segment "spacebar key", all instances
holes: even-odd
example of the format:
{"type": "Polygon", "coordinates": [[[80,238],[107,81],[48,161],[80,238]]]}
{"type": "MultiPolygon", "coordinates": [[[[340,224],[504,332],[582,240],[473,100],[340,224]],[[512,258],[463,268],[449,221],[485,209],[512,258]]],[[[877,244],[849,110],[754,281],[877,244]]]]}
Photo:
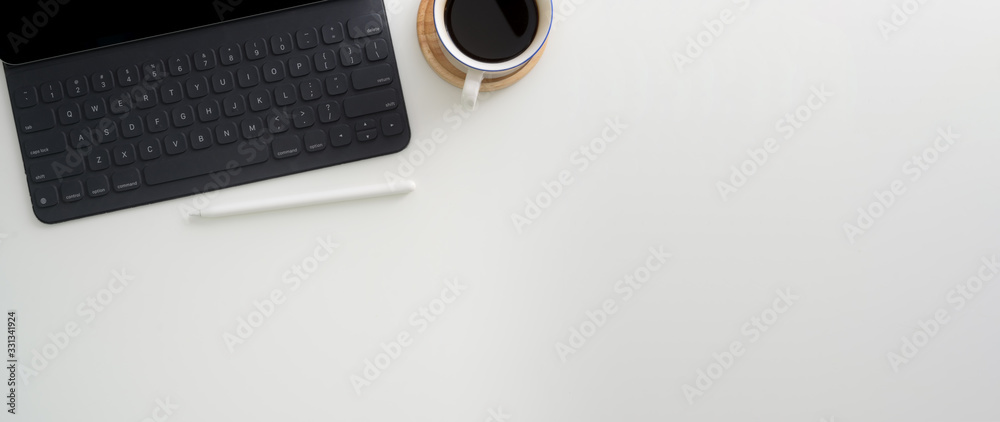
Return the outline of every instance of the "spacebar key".
{"type": "Polygon", "coordinates": [[[389,89],[350,97],[344,100],[344,109],[347,116],[353,118],[397,108],[398,104],[398,97],[395,89],[389,89]]]}
{"type": "Polygon", "coordinates": [[[231,170],[267,161],[269,155],[266,150],[260,151],[247,142],[241,142],[235,147],[211,148],[206,151],[184,154],[174,159],[167,159],[146,166],[144,170],[147,184],[155,185],[218,172],[231,170]]]}

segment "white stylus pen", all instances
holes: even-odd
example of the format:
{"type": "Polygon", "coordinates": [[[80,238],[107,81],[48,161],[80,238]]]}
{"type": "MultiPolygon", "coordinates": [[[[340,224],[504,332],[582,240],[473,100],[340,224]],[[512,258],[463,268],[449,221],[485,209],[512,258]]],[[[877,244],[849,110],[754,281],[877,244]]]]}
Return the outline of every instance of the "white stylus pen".
{"type": "Polygon", "coordinates": [[[194,211],[190,215],[208,218],[222,217],[315,205],[402,194],[406,194],[414,191],[416,186],[415,182],[409,180],[393,184],[382,184],[349,188],[268,199],[250,202],[215,206],[211,206],[200,211],[194,211]]]}

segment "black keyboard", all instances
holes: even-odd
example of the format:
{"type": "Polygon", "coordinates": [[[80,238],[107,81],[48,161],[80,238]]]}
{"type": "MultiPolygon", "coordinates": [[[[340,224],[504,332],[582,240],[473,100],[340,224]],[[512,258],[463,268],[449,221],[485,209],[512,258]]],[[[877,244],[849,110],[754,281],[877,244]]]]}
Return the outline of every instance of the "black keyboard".
{"type": "Polygon", "coordinates": [[[41,222],[53,223],[397,152],[405,148],[411,136],[384,6],[381,0],[331,1],[29,64],[5,68],[34,213],[41,222]]]}

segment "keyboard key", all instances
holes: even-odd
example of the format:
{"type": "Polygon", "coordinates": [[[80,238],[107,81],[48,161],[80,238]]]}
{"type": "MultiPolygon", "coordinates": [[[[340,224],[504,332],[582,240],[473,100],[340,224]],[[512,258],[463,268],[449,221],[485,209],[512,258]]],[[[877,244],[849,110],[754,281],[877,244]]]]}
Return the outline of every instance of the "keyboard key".
{"type": "Polygon", "coordinates": [[[157,60],[144,64],[142,69],[145,81],[150,82],[160,81],[166,77],[162,61],[157,60]]]}
{"type": "Polygon", "coordinates": [[[58,193],[55,186],[42,186],[44,187],[39,187],[33,190],[34,203],[36,207],[42,208],[54,206],[58,203],[58,193]]]}
{"type": "Polygon", "coordinates": [[[200,122],[210,122],[219,119],[221,115],[220,108],[218,102],[214,100],[208,100],[201,102],[198,106],[198,114],[200,122]]]}
{"type": "Polygon", "coordinates": [[[105,149],[95,149],[88,156],[88,165],[91,171],[100,171],[109,168],[111,161],[109,151],[105,149]]]}
{"type": "Polygon", "coordinates": [[[313,130],[306,132],[304,137],[305,147],[308,152],[315,152],[320,151],[326,148],[326,137],[325,133],[321,130],[313,130]]]}
{"type": "Polygon", "coordinates": [[[121,166],[132,164],[135,160],[135,150],[133,144],[124,144],[115,147],[112,153],[114,161],[116,165],[121,166]]]}
{"type": "Polygon", "coordinates": [[[107,109],[104,100],[101,98],[93,98],[84,102],[84,116],[89,120],[96,120],[107,115],[107,109]]]}
{"type": "Polygon", "coordinates": [[[140,174],[138,169],[132,168],[117,172],[112,175],[112,186],[116,192],[124,192],[136,189],[140,187],[140,174]]]}
{"type": "Polygon", "coordinates": [[[170,58],[168,62],[170,74],[173,76],[182,76],[187,74],[191,71],[191,67],[190,62],[186,54],[179,56],[175,56],[170,58]]]}
{"type": "Polygon", "coordinates": [[[259,39],[250,41],[245,44],[245,48],[246,56],[248,60],[257,60],[265,57],[267,53],[266,47],[266,43],[263,39],[259,39]]]}
{"type": "Polygon", "coordinates": [[[178,133],[174,133],[164,137],[164,150],[169,155],[175,155],[183,153],[187,150],[187,143],[183,134],[178,133]]]}
{"type": "Polygon", "coordinates": [[[369,61],[378,61],[387,58],[389,54],[388,49],[388,45],[385,39],[377,39],[373,41],[366,44],[366,50],[367,56],[369,61]]]}
{"type": "Polygon", "coordinates": [[[377,130],[374,129],[358,132],[358,141],[369,141],[373,140],[377,138],[377,130]]]}
{"type": "Polygon", "coordinates": [[[364,16],[353,18],[348,21],[348,32],[351,38],[355,38],[355,39],[368,37],[380,34],[383,28],[383,24],[381,16],[377,14],[371,14],[364,16]]]}
{"type": "Polygon", "coordinates": [[[32,181],[38,183],[79,175],[84,171],[82,162],[68,160],[66,155],[61,158],[52,161],[34,164],[29,167],[29,174],[32,181]]]}
{"type": "Polygon", "coordinates": [[[286,106],[295,103],[297,100],[297,95],[295,86],[290,84],[285,84],[274,88],[275,103],[279,106],[286,106]]]}
{"type": "Polygon", "coordinates": [[[336,95],[340,95],[346,93],[348,89],[347,76],[341,73],[337,73],[327,77],[325,81],[327,89],[327,94],[332,96],[336,95]]]}
{"type": "Polygon", "coordinates": [[[330,123],[339,120],[341,114],[341,110],[340,105],[336,102],[330,102],[319,105],[317,108],[319,119],[322,123],[330,123]]]}
{"type": "Polygon", "coordinates": [[[90,128],[84,127],[71,130],[69,137],[70,147],[78,149],[93,145],[92,132],[90,128]]]}
{"type": "Polygon", "coordinates": [[[146,126],[147,130],[154,133],[166,131],[168,127],[168,116],[166,110],[161,110],[150,113],[146,117],[147,124],[146,126]]]}
{"type": "Polygon", "coordinates": [[[62,152],[66,151],[66,144],[65,135],[59,132],[49,132],[30,138],[24,142],[24,150],[29,158],[35,158],[62,152]]]}
{"type": "Polygon", "coordinates": [[[28,172],[30,180],[35,183],[40,183],[56,179],[55,172],[52,166],[52,162],[43,163],[29,165],[28,172]]]}
{"type": "Polygon", "coordinates": [[[33,110],[20,113],[20,116],[18,120],[20,130],[24,133],[32,133],[47,130],[53,128],[56,122],[52,110],[48,109],[40,109],[38,110],[33,110]]]}
{"type": "Polygon", "coordinates": [[[247,66],[240,69],[237,73],[237,78],[240,88],[249,88],[259,85],[260,79],[259,72],[255,66],[247,66]]]}
{"type": "Polygon", "coordinates": [[[83,198],[83,188],[80,181],[68,181],[61,184],[59,189],[61,194],[61,198],[62,202],[71,203],[79,200],[83,198]]]}
{"type": "Polygon", "coordinates": [[[202,50],[202,51],[195,53],[193,57],[195,69],[202,71],[213,69],[216,65],[216,59],[215,54],[213,50],[202,50]]]}
{"type": "Polygon", "coordinates": [[[311,70],[308,56],[298,56],[290,59],[288,63],[289,67],[289,72],[292,77],[300,77],[309,74],[311,70]]]}
{"type": "Polygon", "coordinates": [[[276,82],[285,79],[285,74],[284,63],[276,61],[266,63],[263,67],[262,70],[264,74],[264,78],[266,82],[276,82]]]}
{"type": "Polygon", "coordinates": [[[179,102],[183,99],[182,89],[180,83],[176,81],[171,81],[163,84],[160,88],[160,99],[165,104],[173,104],[179,102]]]}
{"type": "Polygon", "coordinates": [[[288,116],[282,112],[275,111],[267,115],[267,127],[271,134],[277,134],[286,132],[290,128],[288,116]]]}
{"type": "Polygon", "coordinates": [[[354,131],[348,125],[337,125],[330,129],[330,137],[331,145],[335,147],[349,145],[352,140],[354,131]]]}
{"type": "Polygon", "coordinates": [[[336,67],[336,53],[331,50],[324,50],[314,54],[313,61],[318,72],[323,72],[331,70],[336,67]]]}
{"type": "Polygon", "coordinates": [[[132,100],[126,93],[121,96],[117,97],[112,97],[109,99],[110,103],[110,109],[112,113],[118,115],[128,113],[132,108],[132,100]]]}
{"type": "Polygon", "coordinates": [[[355,89],[360,90],[390,84],[393,80],[393,68],[388,64],[381,64],[375,66],[359,69],[352,73],[351,78],[355,89]]]}
{"type": "Polygon", "coordinates": [[[309,79],[300,83],[299,87],[301,98],[305,101],[310,101],[318,99],[322,97],[323,93],[322,83],[317,79],[309,79]]]}
{"type": "Polygon", "coordinates": [[[193,149],[198,150],[207,148],[211,146],[213,142],[212,136],[212,132],[207,128],[199,128],[192,131],[190,135],[190,139],[191,143],[193,149]]]}
{"type": "Polygon", "coordinates": [[[110,189],[108,181],[106,177],[102,175],[88,177],[86,184],[87,194],[92,198],[106,195],[110,189]]]}
{"type": "Polygon", "coordinates": [[[292,116],[294,126],[298,129],[302,129],[310,127],[314,125],[316,120],[315,113],[311,107],[299,107],[292,111],[293,118],[292,116]]]}
{"type": "Polygon", "coordinates": [[[362,53],[361,48],[356,45],[346,44],[340,48],[340,61],[343,66],[352,66],[360,64],[362,59],[362,53]]]}
{"type": "Polygon", "coordinates": [[[393,113],[382,118],[381,124],[382,128],[382,132],[387,136],[393,136],[401,134],[404,130],[401,115],[393,113]]]}
{"type": "Polygon", "coordinates": [[[228,144],[236,141],[238,136],[238,130],[234,122],[228,122],[219,125],[215,130],[217,142],[222,145],[228,144]]]}
{"type": "Polygon", "coordinates": [[[292,42],[291,36],[287,34],[278,34],[270,37],[271,46],[271,50],[273,54],[278,55],[286,54],[292,52],[293,47],[292,42]]]}
{"type": "Polygon", "coordinates": [[[161,150],[158,138],[147,138],[139,143],[139,155],[142,160],[147,161],[161,157],[161,150]]]}
{"type": "Polygon", "coordinates": [[[122,120],[122,135],[126,138],[133,138],[142,135],[143,131],[143,126],[142,119],[138,116],[131,116],[122,120]]]}
{"type": "Polygon", "coordinates": [[[322,32],[324,43],[329,44],[339,43],[344,40],[344,31],[343,26],[340,22],[336,22],[325,26],[322,28],[322,32]]]}
{"type": "Polygon", "coordinates": [[[349,97],[344,100],[344,109],[345,115],[352,118],[394,109],[398,107],[398,98],[395,89],[390,89],[349,97]]]}
{"type": "Polygon", "coordinates": [[[114,86],[112,74],[109,70],[105,72],[96,73],[92,75],[91,80],[93,87],[94,91],[99,92],[105,92],[111,90],[114,86]]]}
{"type": "Polygon", "coordinates": [[[308,29],[301,30],[296,33],[296,39],[298,48],[304,50],[313,48],[318,45],[317,33],[315,29],[311,28],[306,28],[308,29]]]}
{"type": "Polygon", "coordinates": [[[355,130],[362,131],[376,128],[376,123],[375,119],[364,119],[359,121],[355,125],[355,130]]]}
{"type": "Polygon", "coordinates": [[[139,78],[138,69],[134,66],[125,66],[127,67],[122,67],[117,70],[118,84],[123,87],[126,87],[136,85],[139,83],[139,78]]]}
{"type": "Polygon", "coordinates": [[[231,117],[240,116],[246,112],[246,105],[242,96],[238,95],[229,95],[223,101],[223,109],[226,116],[231,117]]]}
{"type": "Polygon", "coordinates": [[[157,105],[157,98],[155,94],[156,90],[147,90],[144,88],[133,89],[133,104],[140,109],[148,109],[157,105]]]}
{"type": "Polygon", "coordinates": [[[118,139],[118,128],[116,123],[109,119],[102,119],[97,127],[93,132],[95,139],[98,143],[107,143],[112,142],[118,139]]]}
{"type": "Polygon", "coordinates": [[[297,135],[283,135],[275,138],[272,143],[273,156],[277,159],[281,159],[299,155],[302,149],[302,145],[301,141],[297,135]]]}
{"type": "Polygon", "coordinates": [[[240,50],[239,45],[233,45],[219,48],[219,54],[220,60],[222,64],[227,66],[236,64],[242,62],[242,56],[240,50]]]}
{"type": "Polygon", "coordinates": [[[233,77],[232,73],[227,71],[224,71],[217,73],[212,77],[213,91],[218,94],[229,92],[234,89],[234,84],[233,77]]]}
{"type": "Polygon", "coordinates": [[[271,107],[271,100],[270,98],[271,94],[266,89],[258,89],[251,92],[248,97],[248,100],[250,104],[250,109],[257,112],[266,110],[271,107]]]}
{"type": "Polygon", "coordinates": [[[41,85],[41,92],[42,100],[47,103],[55,102],[63,99],[63,93],[61,83],[57,82],[52,82],[41,85]]]}
{"type": "Polygon", "coordinates": [[[38,98],[36,89],[34,87],[28,86],[19,88],[14,93],[15,105],[19,108],[28,108],[38,104],[38,98]]]}
{"type": "Polygon", "coordinates": [[[208,95],[208,84],[205,78],[201,76],[196,76],[186,81],[186,87],[189,98],[194,99],[200,98],[208,95]]]}
{"type": "Polygon", "coordinates": [[[176,107],[171,112],[172,121],[174,126],[178,128],[186,127],[194,124],[195,118],[193,107],[185,105],[185,106],[176,107]]]}
{"type": "Polygon", "coordinates": [[[78,76],[68,79],[66,82],[66,86],[69,96],[73,98],[80,97],[89,94],[89,86],[86,77],[82,76],[78,76]]]}
{"type": "Polygon", "coordinates": [[[265,133],[265,127],[263,121],[257,117],[251,117],[242,121],[241,124],[242,134],[244,139],[257,139],[265,133]]]}
{"type": "Polygon", "coordinates": [[[71,125],[77,123],[81,120],[79,107],[75,104],[66,104],[58,108],[58,113],[59,119],[61,124],[66,125],[71,125]]]}
{"type": "Polygon", "coordinates": [[[166,159],[147,165],[143,171],[148,185],[156,185],[198,176],[261,163],[269,159],[269,154],[263,153],[250,143],[243,141],[234,148],[212,148],[195,154],[191,154],[175,159],[166,159]]]}

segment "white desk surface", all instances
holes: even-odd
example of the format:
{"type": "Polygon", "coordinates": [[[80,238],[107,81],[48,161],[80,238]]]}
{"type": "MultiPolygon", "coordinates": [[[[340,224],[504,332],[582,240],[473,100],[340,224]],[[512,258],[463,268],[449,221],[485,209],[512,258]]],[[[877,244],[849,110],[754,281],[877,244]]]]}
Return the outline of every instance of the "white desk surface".
{"type": "Polygon", "coordinates": [[[364,421],[712,421],[735,420],[826,421],[999,421],[1000,287],[982,258],[1000,255],[1000,48],[999,3],[976,0],[927,1],[886,39],[878,22],[891,22],[897,0],[557,1],[564,15],[539,66],[524,81],[487,99],[468,118],[454,112],[460,93],[434,75],[419,52],[415,35],[416,0],[390,3],[392,31],[414,138],[403,153],[224,190],[215,203],[381,182],[438,130],[446,139],[412,171],[419,189],[404,196],[209,221],[185,221],[178,211],[191,197],[51,226],[37,222],[31,211],[6,93],[0,104],[0,263],[0,310],[18,310],[18,345],[22,368],[40,368],[32,353],[55,355],[35,376],[19,380],[15,421],[117,420],[364,421]],[[726,9],[735,20],[681,73],[674,56],[726,9]],[[285,300],[231,354],[224,337],[277,289],[285,300]],[[890,191],[894,181],[906,191],[851,244],[843,224],[858,224],[858,207],[873,208],[874,192],[890,191]],[[511,219],[565,170],[574,181],[519,233],[511,219]],[[747,149],[779,148],[725,201],[716,186],[747,160],[747,149]],[[600,136],[610,118],[628,127],[585,168],[574,154],[600,136]],[[619,282],[627,273],[644,277],[650,248],[661,248],[672,256],[631,296],[619,282]],[[403,334],[409,341],[387,367],[365,379],[365,359],[386,364],[381,347],[403,334]],[[799,110],[817,86],[834,93],[816,112],[799,110]],[[312,267],[318,237],[339,243],[329,260],[312,267]],[[597,330],[585,321],[608,300],[616,311],[597,330]],[[932,153],[939,127],[959,134],[943,153],[932,153]],[[466,288],[448,304],[435,301],[452,278],[466,288]],[[288,272],[304,263],[316,271],[295,290],[288,272]],[[813,114],[790,138],[782,116],[813,114]],[[117,293],[102,292],[122,269],[132,281],[117,293]],[[725,369],[715,363],[735,343],[740,352],[725,369]],[[911,157],[925,153],[937,161],[918,172],[911,157]],[[578,349],[570,344],[573,327],[591,334],[578,349]],[[64,348],[54,352],[68,323],[78,326],[64,348]],[[431,323],[418,313],[429,305],[440,314],[431,323]],[[111,302],[96,312],[86,301],[99,297],[111,302]],[[370,382],[356,394],[351,376],[370,382]]]}

